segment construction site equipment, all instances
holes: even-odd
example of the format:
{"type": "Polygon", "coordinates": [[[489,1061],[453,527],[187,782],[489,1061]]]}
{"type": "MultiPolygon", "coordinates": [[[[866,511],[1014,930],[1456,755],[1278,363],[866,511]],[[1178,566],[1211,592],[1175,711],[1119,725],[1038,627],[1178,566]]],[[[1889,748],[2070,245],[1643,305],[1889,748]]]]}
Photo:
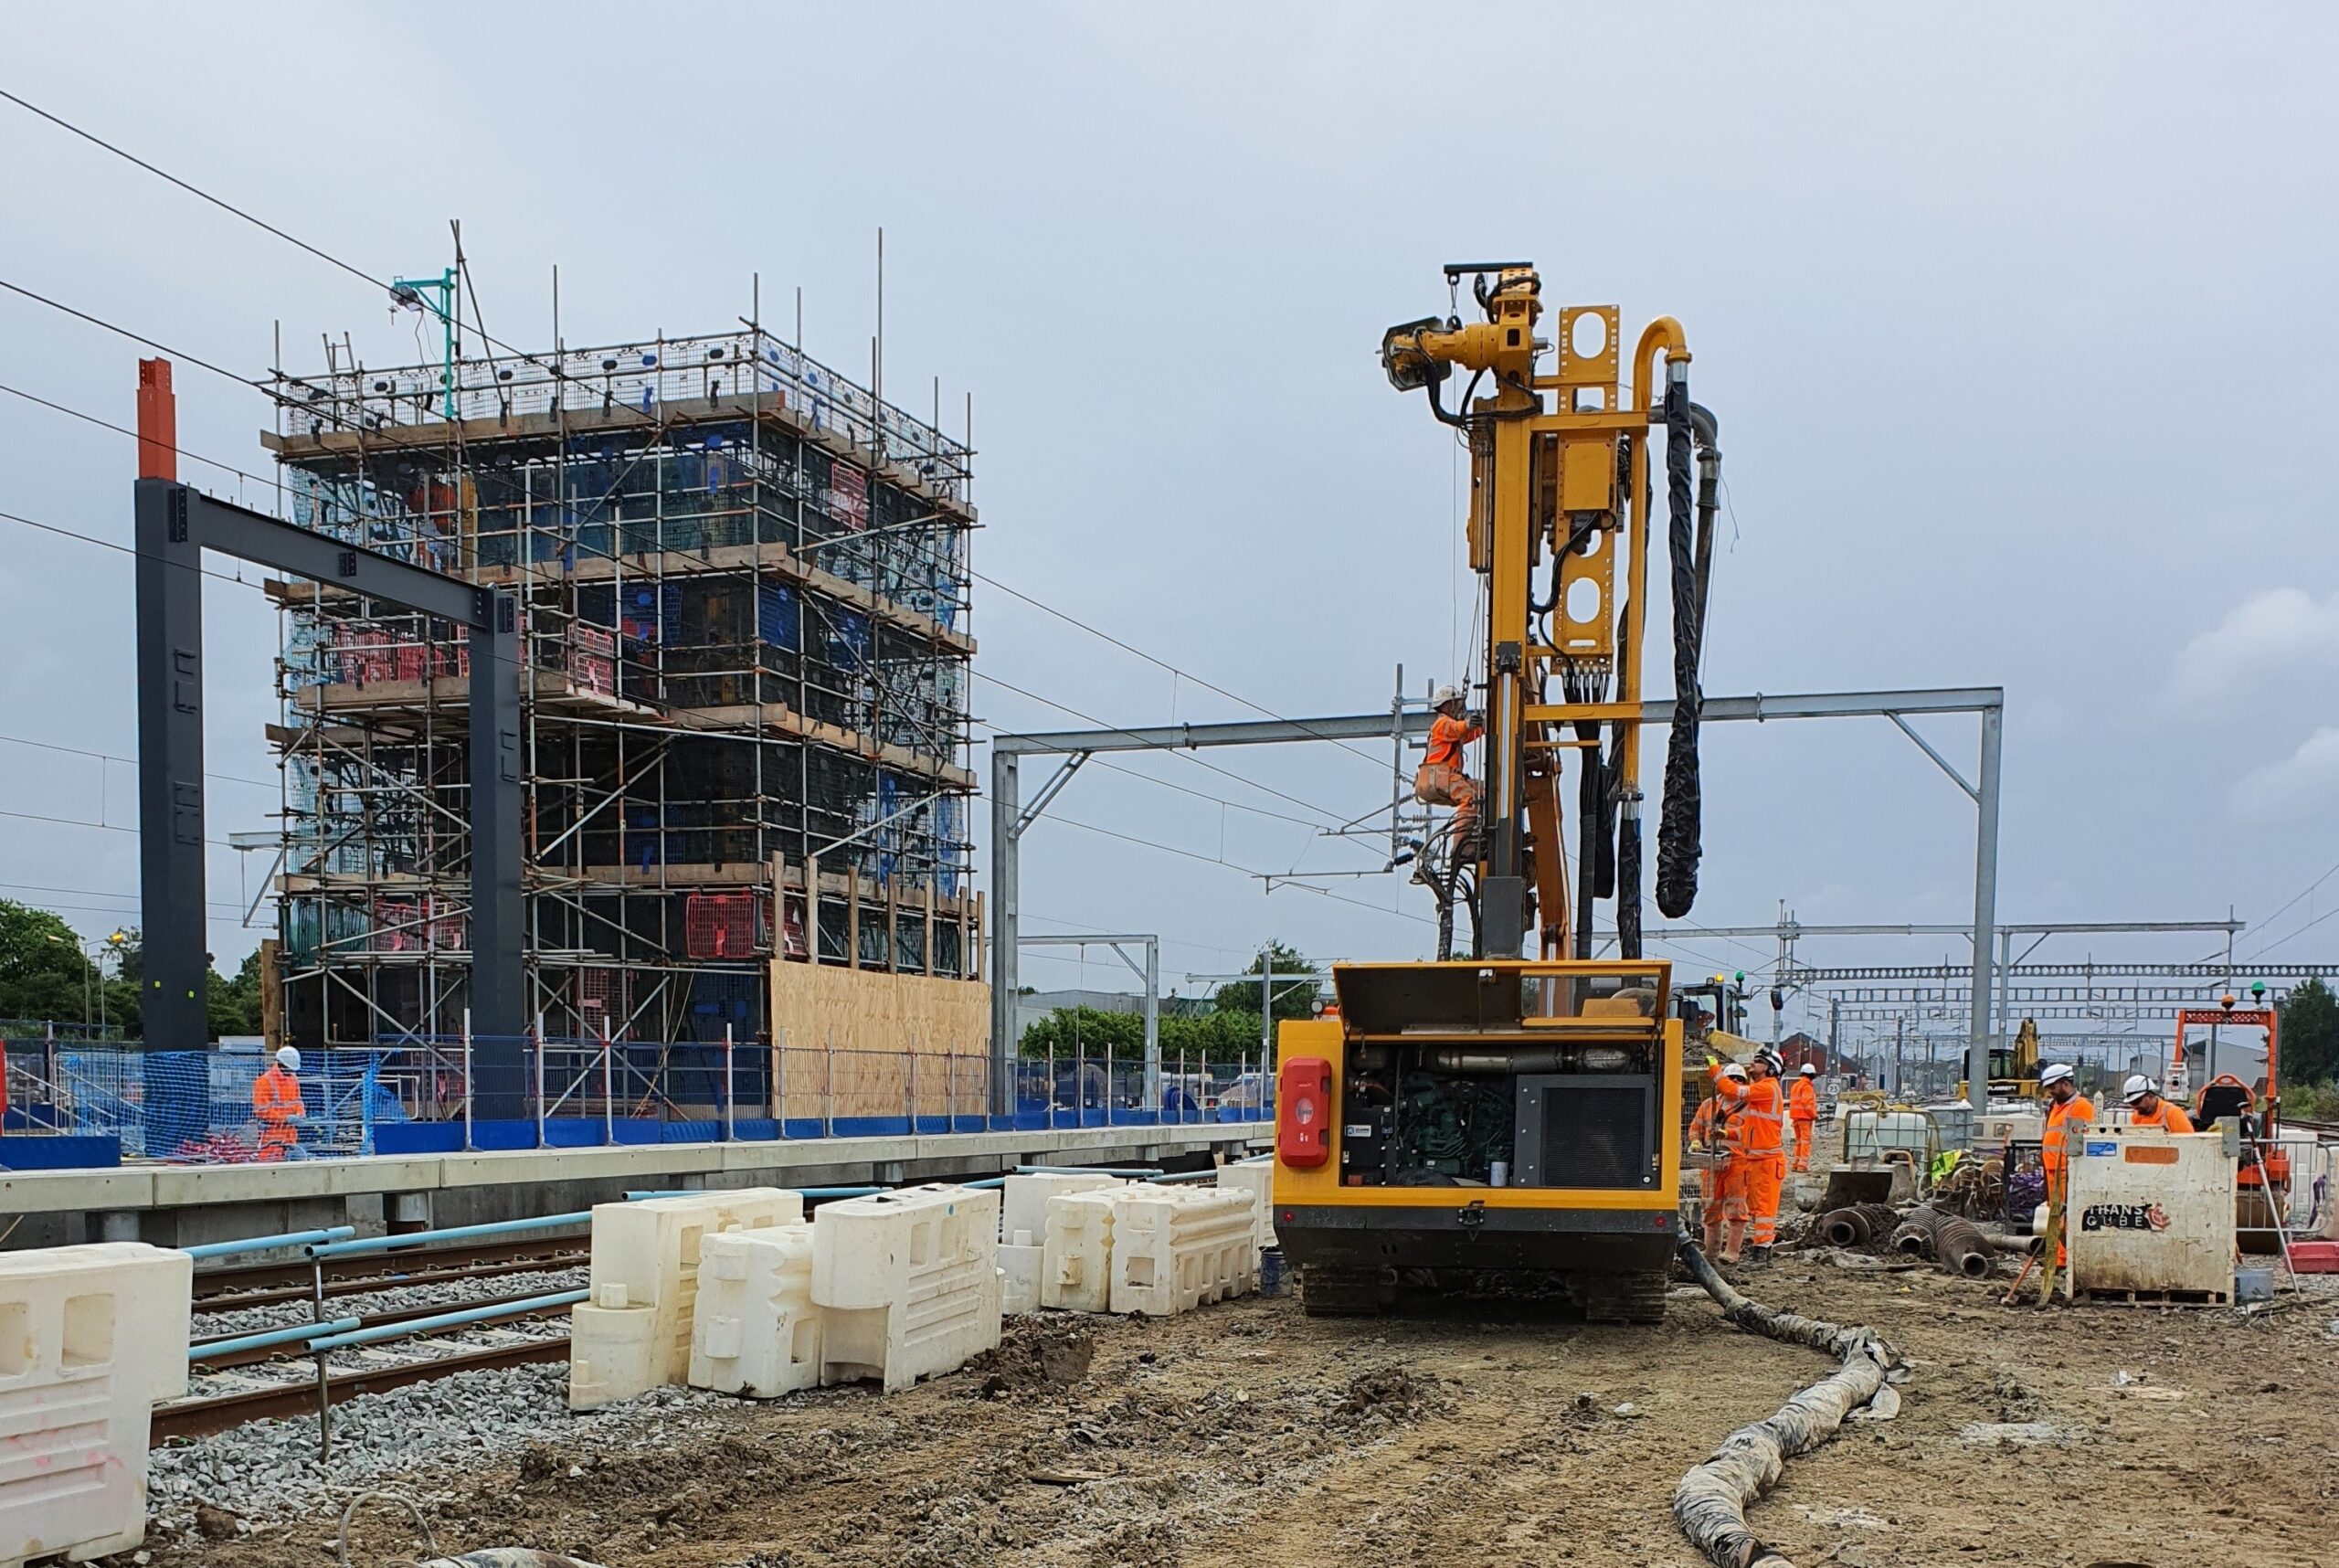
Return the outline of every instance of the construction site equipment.
{"type": "Polygon", "coordinates": [[[1284,1252],[1301,1267],[1303,1298],[1311,1315],[1366,1313],[1397,1305],[1401,1287],[1442,1291],[1533,1288],[1562,1290],[1596,1320],[1658,1319],[1678,1218],[1680,1023],[1665,1008],[1667,964],[1643,960],[1337,965],[1339,1017],[1283,1023],[1274,1224],[1284,1252]],[[1497,1165],[1508,1167],[1507,1185],[1492,1184],[1497,1165]]]}
{"type": "Polygon", "coordinates": [[[1788,1458],[1808,1452],[1828,1440],[1855,1412],[1887,1420],[1899,1412],[1899,1393],[1888,1380],[1903,1374],[1897,1352],[1868,1328],[1848,1328],[1762,1306],[1732,1289],[1695,1245],[1685,1240],[1680,1246],[1681,1262],[1734,1326],[1785,1343],[1801,1344],[1841,1359],[1836,1372],[1798,1392],[1773,1415],[1730,1433],[1712,1457],[1686,1474],[1674,1490],[1671,1511],[1685,1535],[1718,1568],[1793,1568],[1786,1557],[1763,1543],[1748,1524],[1744,1510],[1777,1484],[1788,1458]]]}
{"type": "Polygon", "coordinates": [[[2240,1139],[2236,1186],[2237,1224],[2242,1251],[2268,1255],[2286,1249],[2286,1220],[2291,1181],[2291,1157],[2280,1142],[2279,1012],[2270,1008],[2236,1010],[2236,997],[2228,992],[2217,1009],[2185,1009],[2178,1013],[2167,1093],[2182,1102],[2196,1073],[2202,1081],[2190,1104],[2196,1131],[2207,1132],[2224,1123],[2237,1128],[2240,1139]],[[2263,1031],[2262,1068],[2253,1083],[2232,1072],[2219,1070],[2218,1053],[2226,1050],[2228,1063],[2247,1059],[2238,1041],[2220,1040],[2221,1033],[2236,1028],[2263,1031]],[[2187,1028],[2207,1028],[2203,1061],[2197,1065],[2187,1054],[2187,1028]]]}
{"type": "MultiPolygon", "coordinates": [[[[2039,1099],[2039,1035],[2034,1018],[2025,1017],[2010,1044],[1990,1048],[1989,1099],[2033,1101],[2039,1099]]],[[[1967,1081],[1961,1077],[1956,1089],[1956,1098],[1967,1099],[1967,1081]]]]}
{"type": "MultiPolygon", "coordinates": [[[[979,907],[967,882],[968,771],[969,448],[749,322],[738,331],[538,353],[487,352],[456,309],[457,353],[424,365],[370,368],[336,345],[321,375],[283,371],[269,385],[279,416],[267,442],[281,465],[292,522],[334,540],[496,593],[513,621],[521,687],[502,766],[525,794],[509,836],[526,930],[517,1018],[563,1038],[751,1039],[766,1027],[767,970],[775,959],[961,980],[974,975],[979,907]]],[[[464,819],[475,661],[447,621],[354,590],[329,571],[266,586],[284,612],[275,743],[285,777],[279,959],[283,1033],[305,1044],[458,1033],[482,921],[469,890],[475,840],[464,819]]]]}
{"type": "Polygon", "coordinates": [[[1655,884],[1659,909],[1677,918],[1694,904],[1699,860],[1699,663],[1720,464],[1713,418],[1689,401],[1687,340],[1678,322],[1661,317],[1641,334],[1625,381],[1620,312],[1614,306],[1561,307],[1551,338],[1539,337],[1540,281],[1530,263],[1448,264],[1452,313],[1390,328],[1381,363],[1395,388],[1424,391],[1433,415],[1467,441],[1473,478],[1466,541],[1487,634],[1460,687],[1484,715],[1482,795],[1471,832],[1443,832],[1421,859],[1442,915],[1438,962],[1335,967],[1339,1017],[1284,1022],[1280,1033],[1275,1226],[1311,1313],[1377,1311],[1395,1303],[1401,1285],[1466,1290],[1521,1275],[1563,1289],[1596,1319],[1656,1319],[1678,1216],[1683,1024],[1670,1008],[1670,965],[1642,958],[1641,728],[1650,560],[1652,426],[1664,429],[1674,702],[1655,884]],[[1620,960],[1590,962],[1595,903],[1614,898],[1620,960]],[[1561,757],[1578,758],[1573,886],[1561,808],[1561,757]],[[1469,913],[1469,960],[1453,961],[1455,908],[1469,913]],[[1466,280],[1483,319],[1464,324],[1458,304],[1466,280]],[[1440,393],[1457,369],[1469,380],[1451,410],[1440,393]]]}
{"type": "Polygon", "coordinates": [[[2102,1126],[2088,1129],[2072,1153],[2066,1225],[2069,1262],[2068,1287],[2073,1301],[2174,1305],[2225,1305],[2233,1301],[2236,1215],[2231,1199],[2244,1139],[2229,1121],[2217,1131],[2174,1136],[2154,1128],[2102,1126]]]}
{"type": "Polygon", "coordinates": [[[1465,688],[1483,694],[1485,803],[1477,832],[1425,857],[1424,877],[1444,905],[1469,909],[1474,956],[1516,958],[1534,927],[1539,958],[1590,953],[1593,902],[1614,896],[1622,956],[1641,956],[1641,714],[1650,549],[1650,427],[1664,428],[1675,694],[1656,883],[1659,908],[1677,919],[1693,906],[1700,849],[1699,777],[1699,664],[1720,473],[1713,418],[1688,400],[1688,350],[1679,323],[1663,316],[1642,332],[1625,384],[1620,313],[1614,306],[1561,307],[1552,339],[1538,338],[1540,280],[1529,263],[1450,263],[1445,270],[1457,312],[1391,327],[1381,347],[1383,369],[1399,390],[1423,389],[1435,418],[1464,433],[1472,455],[1469,563],[1477,575],[1487,637],[1465,688]],[[1571,890],[1561,834],[1561,757],[1578,753],[1577,875],[1571,890]],[[1465,325],[1458,313],[1459,287],[1467,279],[1485,319],[1465,325]],[[1457,368],[1470,376],[1456,409],[1446,409],[1439,391],[1457,368]],[[1547,583],[1533,581],[1549,556],[1547,583]]]}

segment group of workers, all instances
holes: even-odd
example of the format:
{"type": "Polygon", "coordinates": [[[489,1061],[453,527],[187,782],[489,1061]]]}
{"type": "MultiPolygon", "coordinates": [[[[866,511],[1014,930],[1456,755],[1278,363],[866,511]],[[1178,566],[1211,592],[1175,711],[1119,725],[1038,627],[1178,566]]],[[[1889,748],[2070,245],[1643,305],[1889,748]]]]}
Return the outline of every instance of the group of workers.
{"type": "Polygon", "coordinates": [[[1748,1064],[1724,1063],[1714,1069],[1713,1093],[1700,1102],[1688,1130],[1689,1147],[1709,1158],[1701,1175],[1706,1250],[1725,1263],[1766,1264],[1775,1242],[1779,1203],[1789,1160],[1786,1135],[1793,1128],[1793,1169],[1808,1171],[1817,1111],[1815,1065],[1805,1063],[1793,1085],[1782,1085],[1783,1059],[1768,1047],[1757,1051],[1748,1064]]]}
{"type": "MultiPolygon", "coordinates": [[[[2083,1138],[2097,1116],[2093,1102],[2079,1089],[2074,1071],[2068,1064],[2047,1065],[2039,1074],[2039,1085],[2046,1100],[2040,1159],[2047,1183],[2048,1235],[2054,1240],[2057,1269],[2068,1267],[2066,1227],[2071,1143],[2083,1138]]],[[[2160,1095],[2158,1085],[2146,1075],[2132,1075],[2123,1083],[2122,1098],[2132,1127],[2154,1128],[2172,1134],[2190,1134],[2196,1128],[2184,1107],[2160,1095]]],[[[2053,1276],[2048,1275],[2045,1289],[2051,1295],[2053,1276]]]]}

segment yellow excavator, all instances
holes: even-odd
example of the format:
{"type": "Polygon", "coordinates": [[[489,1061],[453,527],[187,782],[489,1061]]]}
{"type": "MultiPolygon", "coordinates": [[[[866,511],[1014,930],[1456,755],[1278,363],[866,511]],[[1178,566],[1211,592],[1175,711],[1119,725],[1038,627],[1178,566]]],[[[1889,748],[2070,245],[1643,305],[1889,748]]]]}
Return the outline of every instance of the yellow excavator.
{"type": "Polygon", "coordinates": [[[1399,391],[1420,391],[1472,459],[1467,543],[1487,631],[1467,682],[1484,716],[1481,806],[1474,832],[1434,835],[1419,858],[1444,916],[1467,914],[1469,950],[1429,961],[1336,965],[1337,1014],[1280,1025],[1274,1196],[1277,1230],[1310,1314],[1356,1315],[1399,1308],[1412,1294],[1564,1294],[1594,1321],[1659,1319],[1678,1226],[1684,1022],[1671,1004],[1671,966],[1643,955],[1642,726],[1651,715],[1670,726],[1654,889],[1667,917],[1688,913],[1700,857],[1698,768],[1699,669],[1720,462],[1713,419],[1688,398],[1689,351],[1678,323],[1659,317],[1637,339],[1628,384],[1616,306],[1560,307],[1551,326],[1531,263],[1449,264],[1450,313],[1390,328],[1381,360],[1399,391]],[[1668,708],[1645,715],[1643,642],[1648,613],[1654,471],[1665,482],[1674,697],[1668,708]],[[1594,959],[1594,908],[1613,899],[1616,956],[1594,959]],[[1572,766],[1577,814],[1570,824],[1561,800],[1572,766]],[[1444,391],[1458,373],[1467,381],[1450,408],[1444,391]],[[1477,319],[1461,319],[1466,284],[1477,319]]]}

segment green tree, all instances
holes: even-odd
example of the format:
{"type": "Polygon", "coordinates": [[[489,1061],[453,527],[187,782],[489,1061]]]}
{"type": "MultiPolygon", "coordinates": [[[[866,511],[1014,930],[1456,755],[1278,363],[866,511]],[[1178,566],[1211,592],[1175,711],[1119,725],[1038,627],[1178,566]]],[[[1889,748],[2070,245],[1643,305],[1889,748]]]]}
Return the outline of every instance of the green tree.
{"type": "Polygon", "coordinates": [[[2339,999],[2321,980],[2309,978],[2291,991],[2279,1008],[2278,1074],[2284,1086],[2322,1084],[2339,1079],[2339,999]]]}
{"type": "MultiPolygon", "coordinates": [[[[1018,1052],[1024,1060],[1138,1062],[1143,1057],[1144,1023],[1141,1013],[1106,1012],[1086,1008],[1058,1009],[1033,1022],[1024,1033],[1018,1052]]],[[[1162,1012],[1158,1024],[1162,1058],[1166,1063],[1234,1064],[1256,1058],[1260,1046],[1260,1022],[1255,1012],[1216,1011],[1193,1016],[1162,1012]]]]}
{"type": "Polygon", "coordinates": [[[216,969],[211,971],[206,991],[206,1013],[210,1031],[214,1039],[233,1035],[256,1035],[261,1032],[260,975],[259,949],[248,954],[233,979],[222,977],[216,969]]]}
{"type": "Polygon", "coordinates": [[[1025,1059],[1141,1059],[1144,1032],[1142,1015],[1076,1007],[1058,1009],[1033,1022],[1023,1033],[1019,1053],[1025,1059]]]}
{"type": "Polygon", "coordinates": [[[94,970],[80,937],[59,915],[0,898],[0,1017],[30,1021],[78,1022],[96,1018],[94,970]]]}
{"type": "MultiPolygon", "coordinates": [[[[1310,1017],[1318,986],[1308,981],[1278,980],[1273,983],[1273,1016],[1278,1019],[1296,1019],[1310,1017]]],[[[1213,996],[1214,1007],[1221,1012],[1244,1012],[1251,1017],[1254,1034],[1261,1009],[1261,981],[1232,981],[1218,988],[1213,996]]],[[[1314,967],[1303,953],[1278,941],[1270,941],[1265,953],[1253,959],[1242,972],[1253,975],[1263,974],[1262,963],[1271,959],[1275,974],[1311,970],[1314,967]]]]}

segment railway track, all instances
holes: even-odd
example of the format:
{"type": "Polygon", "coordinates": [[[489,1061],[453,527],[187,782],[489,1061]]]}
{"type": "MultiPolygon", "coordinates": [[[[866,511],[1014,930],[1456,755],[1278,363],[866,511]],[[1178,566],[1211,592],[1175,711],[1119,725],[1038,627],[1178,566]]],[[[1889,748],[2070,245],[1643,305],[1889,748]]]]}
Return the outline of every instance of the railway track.
{"type": "MultiPolygon", "coordinates": [[[[491,1320],[418,1330],[410,1336],[333,1352],[323,1395],[331,1404],[463,1372],[566,1360],[568,1335],[527,1333],[516,1326],[566,1316],[567,1306],[524,1310],[491,1320]],[[444,1341],[458,1338],[481,1342],[449,1351],[444,1341]]],[[[313,1360],[293,1343],[228,1351],[196,1361],[196,1376],[219,1390],[155,1406],[150,1426],[150,1447],[220,1433],[251,1422],[314,1414],[320,1401],[313,1360]],[[245,1370],[271,1367],[284,1375],[254,1377],[245,1370]]],[[[328,1298],[458,1281],[480,1281],[587,1266],[585,1237],[526,1239],[417,1249],[394,1255],[329,1259],[323,1265],[323,1295],[328,1298]]],[[[314,1300],[315,1265],[302,1262],[260,1264],[205,1271],[195,1278],[193,1308],[199,1327],[203,1315],[314,1300]]],[[[456,1312],[510,1306],[531,1298],[533,1293],[419,1306],[357,1316],[360,1330],[392,1327],[456,1312]]],[[[208,1342],[222,1342],[243,1336],[214,1333],[208,1342]]]]}
{"type": "MultiPolygon", "coordinates": [[[[318,1388],[312,1376],[161,1404],[152,1412],[150,1447],[216,1434],[255,1421],[314,1414],[318,1406],[318,1388]]],[[[568,1351],[567,1335],[524,1339],[450,1355],[384,1361],[384,1364],[329,1372],[325,1395],[336,1406],[359,1395],[380,1393],[470,1371],[495,1369],[566,1360],[568,1351]]]]}
{"type": "MultiPolygon", "coordinates": [[[[490,1298],[448,1305],[430,1305],[360,1316],[356,1319],[360,1330],[390,1326],[456,1311],[498,1307],[530,1299],[531,1295],[490,1298]]],[[[225,1352],[201,1358],[197,1364],[210,1372],[247,1366],[259,1365],[301,1353],[298,1345],[274,1345],[225,1352]]],[[[528,1321],[567,1312],[566,1307],[514,1313],[511,1317],[495,1319],[498,1324],[528,1321]]],[[[413,1339],[439,1338],[462,1331],[460,1328],[418,1330],[413,1339]]],[[[246,1336],[230,1334],[194,1342],[198,1351],[206,1343],[219,1343],[246,1336]]]]}
{"type": "MultiPolygon", "coordinates": [[[[418,1248],[399,1254],[327,1260],[323,1265],[324,1294],[328,1298],[418,1285],[490,1278],[510,1274],[580,1266],[587,1263],[587,1240],[582,1235],[418,1248]]],[[[312,1300],[315,1289],[314,1265],[302,1262],[260,1264],[205,1270],[195,1276],[193,1307],[196,1314],[312,1300]]]]}

